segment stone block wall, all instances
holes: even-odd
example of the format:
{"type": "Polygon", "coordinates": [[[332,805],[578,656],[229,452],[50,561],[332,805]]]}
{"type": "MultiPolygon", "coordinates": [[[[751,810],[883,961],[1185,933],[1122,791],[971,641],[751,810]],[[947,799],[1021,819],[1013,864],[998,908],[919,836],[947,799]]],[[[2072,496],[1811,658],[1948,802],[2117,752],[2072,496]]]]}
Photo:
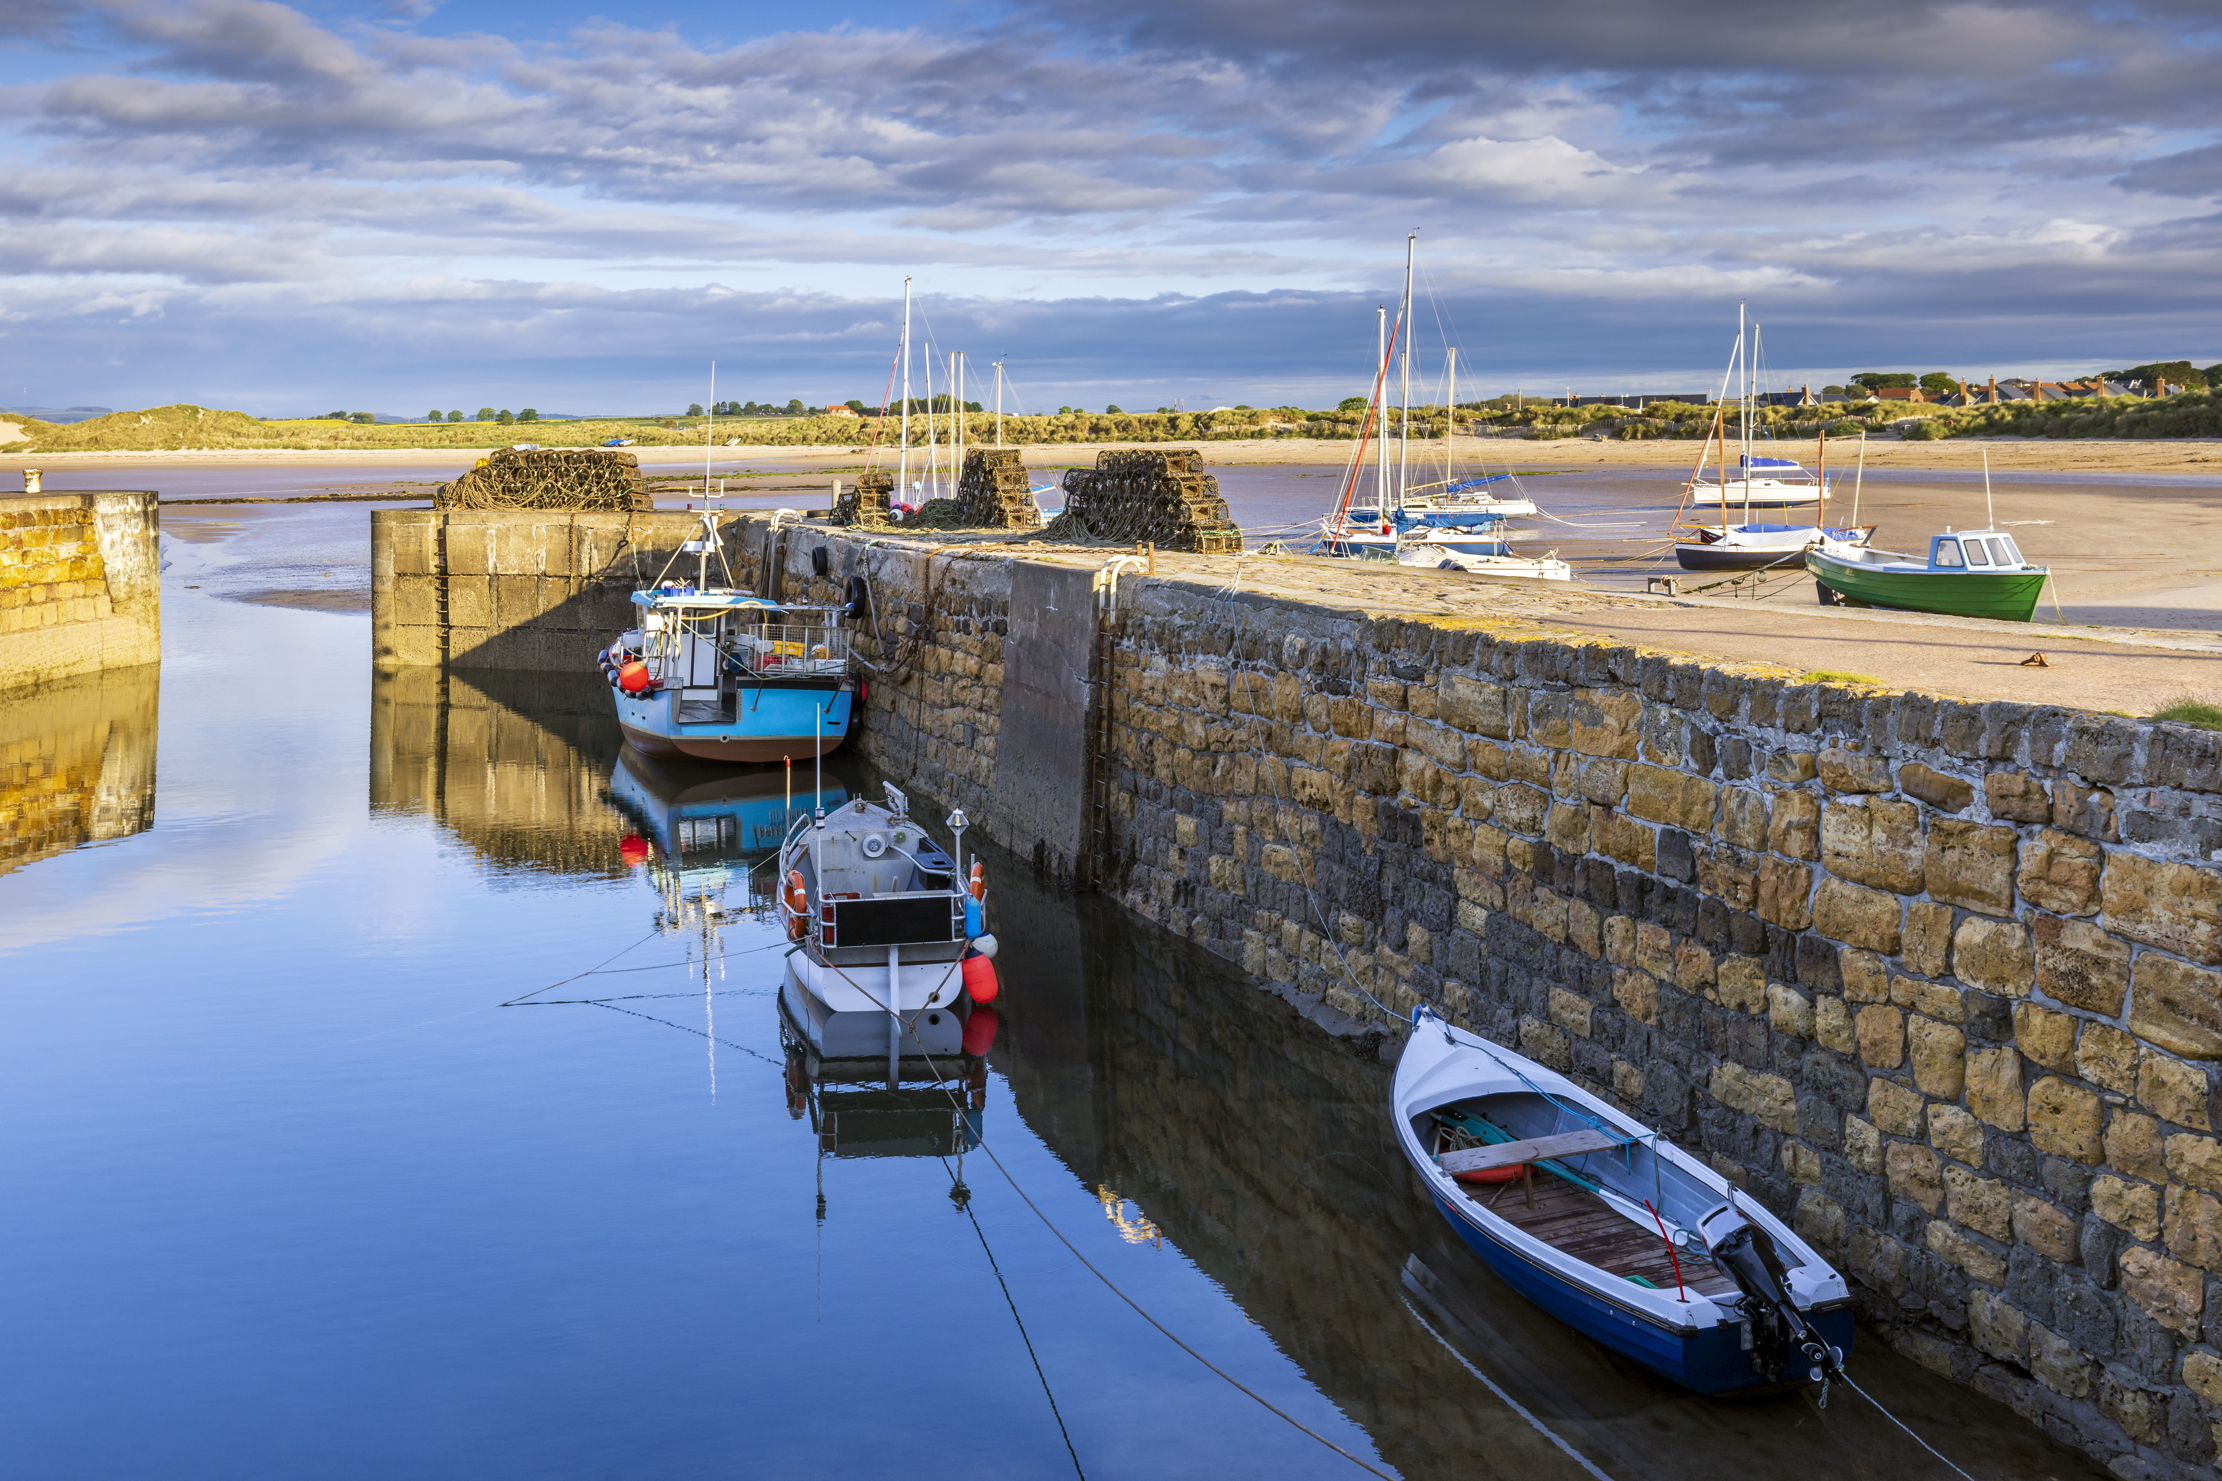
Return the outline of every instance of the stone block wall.
{"type": "MultiPolygon", "coordinates": [[[[1518,624],[1398,620],[1216,587],[1219,579],[1129,583],[1106,672],[1107,890],[1286,995],[1396,1030],[1420,1002],[1558,1068],[1656,1125],[1784,1215],[1852,1275],[1865,1316],[1917,1362],[1991,1395],[2125,1475],[2210,1476],[2222,1431],[2222,884],[2222,734],[2067,710],[1799,682],[1789,671],[1671,657],[1518,624]]],[[[882,598],[866,749],[883,767],[970,807],[993,792],[1005,636],[1034,618],[1010,608],[1000,552],[865,551],[858,543],[828,562],[834,581],[869,568],[882,598]]]]}
{"type": "Polygon", "coordinates": [[[0,694],[0,875],[84,845],[126,838],[153,826],[160,666],[148,664],[57,680],[0,694]]]}
{"type": "Polygon", "coordinates": [[[157,498],[150,492],[91,491],[0,496],[0,690],[117,668],[158,662],[160,655],[160,608],[157,498]]]}
{"type": "MultiPolygon", "coordinates": [[[[629,598],[636,585],[652,579],[697,527],[699,516],[688,511],[558,513],[541,511],[384,509],[372,511],[372,600],[374,665],[384,670],[449,663],[458,668],[592,673],[592,653],[636,622],[629,598]]],[[[724,527],[729,558],[738,559],[739,521],[724,527]]],[[[693,576],[693,558],[687,558],[684,575],[693,576]]]]}

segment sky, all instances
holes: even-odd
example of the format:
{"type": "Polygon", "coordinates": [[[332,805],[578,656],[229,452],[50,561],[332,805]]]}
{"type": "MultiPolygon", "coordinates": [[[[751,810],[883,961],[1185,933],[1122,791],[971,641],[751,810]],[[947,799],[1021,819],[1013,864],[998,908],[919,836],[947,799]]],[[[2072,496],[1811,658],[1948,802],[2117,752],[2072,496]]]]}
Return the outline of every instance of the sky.
{"type": "Polygon", "coordinates": [[[269,414],[534,406],[544,412],[660,412],[700,400],[882,400],[911,278],[919,356],[965,351],[972,399],[1004,359],[1012,407],[1323,404],[1369,389],[1379,306],[1401,295],[1407,234],[1417,232],[1413,400],[1440,398],[1447,348],[1457,348],[1460,395],[1716,389],[1747,303],[1769,385],[1826,384],[1863,369],[2053,376],[2177,358],[2222,362],[2222,8],[2209,1],[1760,5],[1747,0],[1593,0],[1575,12],[1505,0],[1071,0],[1048,4],[666,5],[613,15],[574,0],[424,0],[290,5],[268,0],[0,0],[0,406],[142,406],[187,401],[269,414]]]}

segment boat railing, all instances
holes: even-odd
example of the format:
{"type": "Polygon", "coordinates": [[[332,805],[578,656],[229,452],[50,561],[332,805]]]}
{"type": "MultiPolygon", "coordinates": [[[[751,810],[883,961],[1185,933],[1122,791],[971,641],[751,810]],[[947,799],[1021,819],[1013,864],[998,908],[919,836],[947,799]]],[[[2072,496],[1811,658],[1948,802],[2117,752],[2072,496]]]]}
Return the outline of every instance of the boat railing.
{"type": "Polygon", "coordinates": [[[824,624],[763,624],[738,630],[726,647],[738,670],[749,675],[783,677],[846,674],[850,659],[849,632],[841,626],[824,624]]]}

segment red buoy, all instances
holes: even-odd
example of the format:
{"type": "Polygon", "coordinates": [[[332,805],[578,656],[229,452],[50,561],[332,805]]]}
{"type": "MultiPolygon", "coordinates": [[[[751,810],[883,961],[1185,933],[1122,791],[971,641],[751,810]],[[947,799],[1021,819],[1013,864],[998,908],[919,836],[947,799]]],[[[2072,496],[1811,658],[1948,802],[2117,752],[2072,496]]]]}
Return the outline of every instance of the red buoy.
{"type": "Polygon", "coordinates": [[[992,1048],[999,1025],[999,1016],[990,1008],[979,1006],[971,1011],[963,1033],[962,1046],[964,1054],[976,1057],[982,1057],[992,1048]]]}
{"type": "Polygon", "coordinates": [[[650,846],[636,833],[629,833],[620,840],[620,856],[628,867],[638,866],[646,861],[650,855],[650,846]]]}
{"type": "Polygon", "coordinates": [[[1518,1164],[1509,1166],[1490,1168],[1454,1174],[1455,1179],[1463,1183],[1476,1184],[1503,1184],[1520,1180],[1525,1170],[1526,1164],[1518,1164]]]}
{"type": "Polygon", "coordinates": [[[635,659],[622,664],[618,670],[618,685],[627,693],[638,694],[646,690],[652,681],[645,662],[635,659]]]}
{"type": "Polygon", "coordinates": [[[961,965],[964,988],[974,1003],[983,1005],[993,1001],[999,993],[999,986],[992,961],[984,955],[974,954],[964,958],[961,965]]]}

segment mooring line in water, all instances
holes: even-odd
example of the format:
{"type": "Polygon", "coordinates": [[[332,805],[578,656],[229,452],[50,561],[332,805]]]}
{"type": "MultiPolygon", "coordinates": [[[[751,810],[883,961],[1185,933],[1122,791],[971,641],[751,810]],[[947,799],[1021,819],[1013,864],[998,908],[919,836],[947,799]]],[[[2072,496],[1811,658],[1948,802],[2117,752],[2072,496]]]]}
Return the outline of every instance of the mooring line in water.
{"type": "Polygon", "coordinates": [[[1951,1461],[1874,1398],[1858,1386],[1841,1367],[1834,1375],[1869,1403],[1943,1465],[1965,1481],[1975,1481],[1974,1477],[1951,1461]]]}
{"type": "Polygon", "coordinates": [[[1511,1410],[1568,1456],[1596,1481],[1614,1481],[1611,1477],[1560,1436],[1502,1387],[1480,1370],[1427,1321],[1408,1297],[1399,1296],[1406,1309],[1428,1334],[1470,1374],[1511,1410]]]}
{"type": "MultiPolygon", "coordinates": [[[[1060,1243],[1111,1292],[1171,1342],[1230,1385],[1291,1426],[1384,1481],[1400,1481],[1391,1472],[1385,1471],[1356,1455],[1310,1427],[1225,1371],[1163,1324],[1085,1256],[1029,1196],[983,1136],[978,1145],[1020,1198],[1060,1243]]],[[[827,964],[879,1010],[903,1022],[898,1014],[835,964],[827,964]]],[[[918,1031],[915,1016],[906,1027],[937,1081],[946,1081],[918,1031]]],[[[965,1108],[958,1096],[944,1083],[941,1089],[961,1116],[965,1108]]]]}
{"type": "Polygon", "coordinates": [[[496,1005],[505,1007],[524,1002],[545,992],[592,975],[628,953],[656,937],[661,932],[653,930],[648,934],[605,959],[593,967],[559,980],[517,998],[496,1005]]]}
{"type": "MultiPolygon", "coordinates": [[[[1011,1291],[967,1195],[958,1202],[973,1227],[1009,1307],[1020,1336],[1034,1367],[1077,1474],[1086,1481],[1086,1475],[1050,1384],[1011,1291]]],[[[964,1189],[960,1174],[952,1172],[952,1195],[964,1189]]],[[[942,1159],[945,1171],[949,1171],[948,1159],[942,1159]]]]}
{"type": "MultiPolygon", "coordinates": [[[[601,1005],[608,1003],[643,1000],[683,999],[696,1002],[701,995],[689,993],[628,994],[604,998],[559,1000],[541,999],[502,1006],[601,1005]]],[[[775,993],[775,989],[744,989],[720,989],[711,996],[766,996],[775,993]]]]}
{"type": "Polygon", "coordinates": [[[610,1000],[578,1000],[588,1005],[597,1006],[691,1033],[710,1041],[748,1054],[768,1064],[784,1070],[785,1066],[782,1061],[773,1059],[750,1047],[714,1035],[689,1025],[620,1007],[610,1000]]]}

